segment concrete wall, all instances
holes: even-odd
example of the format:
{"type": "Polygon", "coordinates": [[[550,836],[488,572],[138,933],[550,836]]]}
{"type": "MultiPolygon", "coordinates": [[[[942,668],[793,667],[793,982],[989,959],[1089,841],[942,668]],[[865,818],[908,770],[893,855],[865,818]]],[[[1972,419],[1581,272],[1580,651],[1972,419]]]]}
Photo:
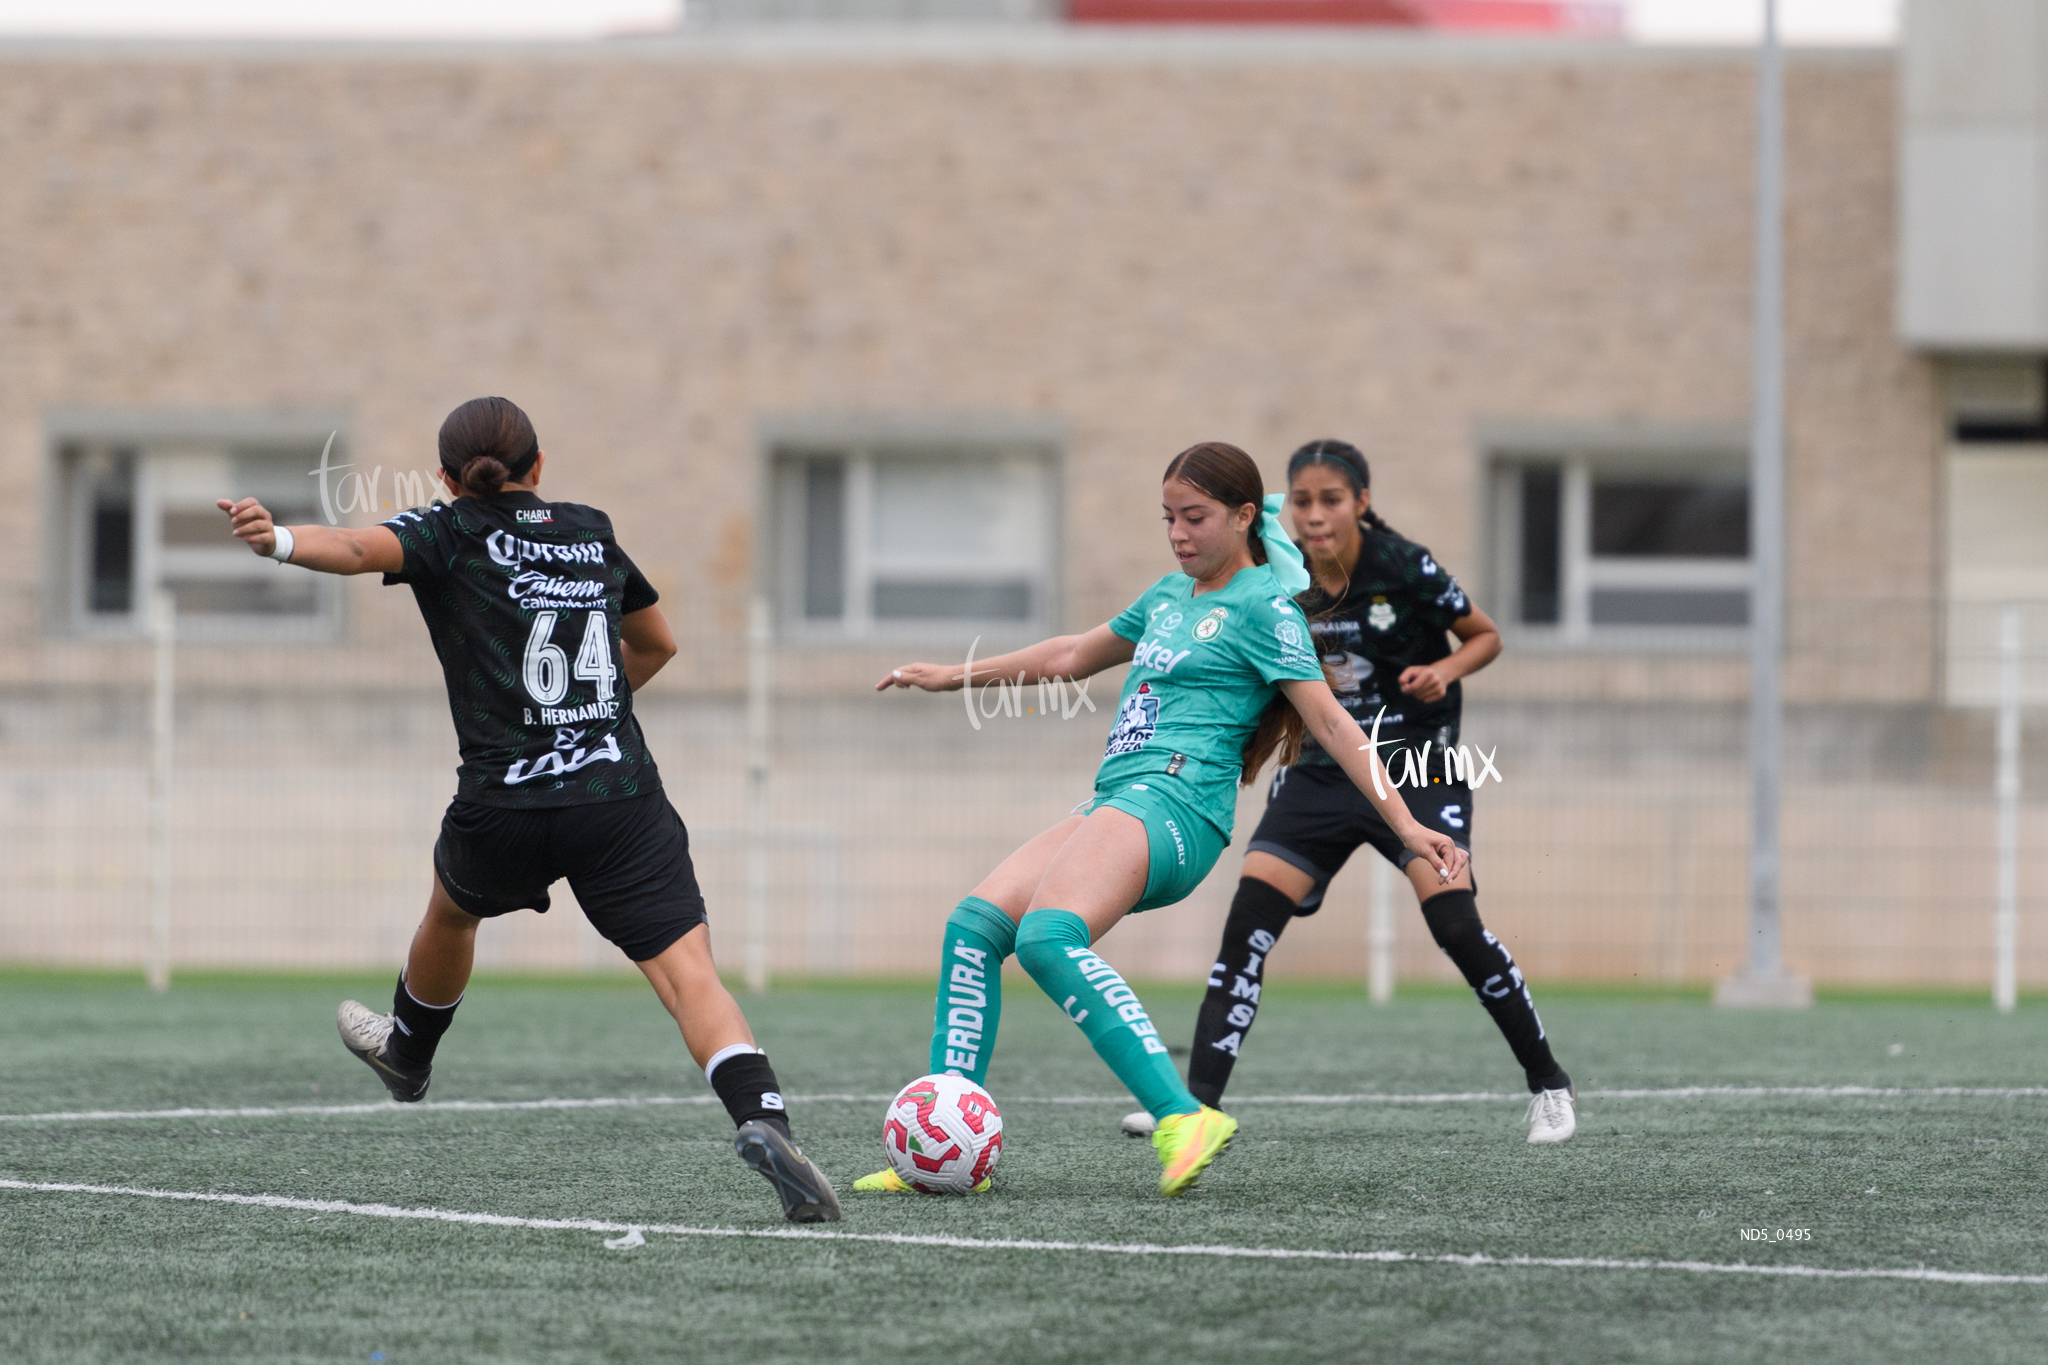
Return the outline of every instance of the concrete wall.
{"type": "MultiPolygon", "coordinates": [[[[1037,31],[715,37],[569,48],[0,48],[0,478],[2,686],[63,686],[145,676],[140,652],[48,636],[38,615],[49,414],[71,408],[343,413],[353,459],[402,469],[429,462],[438,419],[461,398],[501,391],[530,409],[549,449],[551,489],[612,509],[625,541],[677,608],[687,653],[665,686],[730,689],[740,678],[740,611],[758,530],[757,431],[769,417],[837,412],[1049,416],[1065,430],[1066,616],[1073,627],[1102,620],[1169,565],[1149,511],[1159,467],[1187,442],[1216,436],[1244,443],[1274,476],[1295,442],[1330,432],[1356,439],[1374,459],[1379,507],[1470,579],[1483,559],[1478,475],[1486,430],[1743,430],[1747,401],[1753,71],[1741,54],[1562,44],[1496,45],[1363,36],[1078,34],[1037,31]]],[[[1895,78],[1886,55],[1796,54],[1790,67],[1791,570],[1795,609],[1936,599],[1938,406],[1930,372],[1893,337],[1895,78]]],[[[193,667],[290,688],[432,686],[431,660],[407,594],[355,583],[343,646],[221,650],[193,667]]],[[[1498,696],[1738,696],[1739,660],[1511,654],[1476,685],[1498,696]]],[[[1926,696],[1933,631],[1914,626],[1876,691],[1926,696]]],[[[785,670],[829,687],[864,676],[876,659],[805,654],[785,670]]],[[[1840,691],[1841,677],[1795,675],[1795,690],[1840,691]]]]}
{"type": "Polygon", "coordinates": [[[1907,9],[1902,70],[1905,111],[1902,141],[1904,262],[1899,299],[1900,328],[1915,344],[1955,350],[2048,349],[2048,0],[1916,0],[1907,9]]]}

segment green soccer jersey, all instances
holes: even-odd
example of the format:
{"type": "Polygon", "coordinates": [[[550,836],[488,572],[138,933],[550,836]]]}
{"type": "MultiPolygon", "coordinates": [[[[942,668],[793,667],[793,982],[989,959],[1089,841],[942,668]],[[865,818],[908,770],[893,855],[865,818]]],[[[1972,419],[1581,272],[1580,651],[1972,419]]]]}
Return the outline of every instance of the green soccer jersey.
{"type": "Polygon", "coordinates": [[[1166,775],[1227,838],[1232,828],[1242,751],[1282,681],[1324,679],[1305,619],[1265,565],[1242,568],[1222,589],[1194,596],[1194,580],[1178,570],[1165,576],[1109,623],[1114,633],[1135,643],[1135,653],[1097,777],[1097,792],[1106,794],[1147,775],[1166,775]]]}

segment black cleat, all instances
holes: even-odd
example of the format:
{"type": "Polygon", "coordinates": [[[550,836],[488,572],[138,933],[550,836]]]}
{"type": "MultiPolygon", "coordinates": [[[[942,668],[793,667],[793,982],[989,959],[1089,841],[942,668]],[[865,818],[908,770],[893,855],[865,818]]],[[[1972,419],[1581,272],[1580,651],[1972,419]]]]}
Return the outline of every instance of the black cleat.
{"type": "Polygon", "coordinates": [[[842,1217],[839,1201],[828,1177],[797,1149],[790,1137],[775,1124],[753,1119],[738,1128],[734,1148],[742,1161],[769,1180],[779,1196],[787,1220],[797,1223],[836,1222],[842,1217]]]}
{"type": "Polygon", "coordinates": [[[337,1026],[344,1045],[376,1073],[396,1102],[415,1103],[424,1098],[430,1082],[431,1066],[410,1070],[399,1065],[391,1055],[388,1044],[394,1028],[393,1016],[375,1012],[354,999],[342,1002],[337,1015],[337,1026]]]}

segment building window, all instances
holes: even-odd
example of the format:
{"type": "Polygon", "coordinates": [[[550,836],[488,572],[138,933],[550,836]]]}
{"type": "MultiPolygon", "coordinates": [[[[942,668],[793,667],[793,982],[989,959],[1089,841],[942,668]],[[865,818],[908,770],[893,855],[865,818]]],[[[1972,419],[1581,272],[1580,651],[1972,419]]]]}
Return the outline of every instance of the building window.
{"type": "Polygon", "coordinates": [[[1051,446],[1031,441],[882,438],[862,441],[781,443],[772,447],[774,495],[777,506],[779,614],[787,634],[852,639],[961,630],[1024,633],[1051,627],[1056,617],[1056,456],[1051,446]]]}
{"type": "Polygon", "coordinates": [[[1509,622],[1563,642],[1625,642],[1658,634],[1701,642],[1743,630],[1748,624],[1751,577],[1747,475],[1739,455],[1689,453],[1683,458],[1604,452],[1519,454],[1497,458],[1492,474],[1497,597],[1509,622]]]}
{"type": "Polygon", "coordinates": [[[145,631],[156,590],[168,590],[177,605],[180,633],[191,638],[252,641],[332,638],[339,626],[339,580],[282,566],[252,554],[232,534],[214,499],[224,496],[257,496],[283,524],[323,521],[315,477],[326,433],[297,440],[208,440],[180,432],[157,438],[125,431],[109,435],[65,435],[54,444],[65,535],[56,569],[59,616],[71,634],[127,639],[145,631]]]}
{"type": "MultiPolygon", "coordinates": [[[[2004,608],[2023,607],[2023,640],[2037,658],[2043,622],[2048,622],[2048,453],[2048,362],[2037,356],[1951,358],[1942,364],[1952,437],[1946,460],[1946,530],[1945,693],[1951,705],[1995,706],[1999,693],[1999,630],[2004,608]]],[[[2021,677],[2025,705],[2048,702],[2048,670],[2026,666],[2021,677]]]]}

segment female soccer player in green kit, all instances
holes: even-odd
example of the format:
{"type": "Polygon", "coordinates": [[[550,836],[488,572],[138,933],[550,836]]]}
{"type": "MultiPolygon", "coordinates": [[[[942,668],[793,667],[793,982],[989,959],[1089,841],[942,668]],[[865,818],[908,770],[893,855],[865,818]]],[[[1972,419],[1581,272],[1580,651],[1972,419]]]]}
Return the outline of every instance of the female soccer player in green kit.
{"type": "MultiPolygon", "coordinates": [[[[894,670],[876,686],[945,691],[988,679],[1078,679],[1131,662],[1091,802],[1020,847],[958,905],[946,923],[929,1066],[983,1084],[999,1022],[1002,963],[1012,952],[1158,1122],[1152,1141],[1162,1164],[1161,1194],[1183,1193],[1229,1143],[1238,1123],[1190,1094],[1136,994],[1091,948],[1126,914],[1176,903],[1202,882],[1230,840],[1237,790],[1278,749],[1290,760],[1305,726],[1411,849],[1449,883],[1463,871],[1464,854],[1451,839],[1416,822],[1379,768],[1366,736],[1328,687],[1305,621],[1290,598],[1309,583],[1298,552],[1282,531],[1254,461],[1238,447],[1211,441],[1185,450],[1168,465],[1161,492],[1169,543],[1180,565],[1113,620],[1081,635],[1054,638],[965,668],[916,662],[894,670]]],[[[855,1190],[902,1192],[910,1188],[889,1169],[856,1181],[855,1190]]]]}
{"type": "MultiPolygon", "coordinates": [[[[1502,648],[1498,629],[1427,549],[1404,538],[1372,510],[1368,460],[1350,443],[1325,439],[1302,445],[1289,460],[1289,509],[1311,566],[1314,586],[1298,598],[1337,698],[1354,717],[1373,728],[1383,764],[1408,751],[1396,770],[1427,778],[1412,799],[1417,818],[1469,850],[1474,820],[1474,792],[1454,767],[1428,779],[1430,747],[1446,755],[1458,746],[1462,701],[1460,679],[1487,665],[1502,648]]],[[[1217,1107],[1250,1032],[1277,943],[1292,919],[1317,913],[1328,885],[1355,852],[1368,845],[1410,877],[1431,935],[1460,970],[1523,1068],[1531,1095],[1528,1142],[1540,1145],[1568,1141],[1576,1131],[1575,1091],[1554,1055],[1526,981],[1507,946],[1481,923],[1471,869],[1446,885],[1409,851],[1326,753],[1307,745],[1298,762],[1280,767],[1272,780],[1267,808],[1252,836],[1195,1030],[1188,1075],[1191,1093],[1217,1107]]],[[[1126,1116],[1122,1129],[1133,1137],[1153,1132],[1154,1116],[1142,1111],[1126,1116]]]]}

